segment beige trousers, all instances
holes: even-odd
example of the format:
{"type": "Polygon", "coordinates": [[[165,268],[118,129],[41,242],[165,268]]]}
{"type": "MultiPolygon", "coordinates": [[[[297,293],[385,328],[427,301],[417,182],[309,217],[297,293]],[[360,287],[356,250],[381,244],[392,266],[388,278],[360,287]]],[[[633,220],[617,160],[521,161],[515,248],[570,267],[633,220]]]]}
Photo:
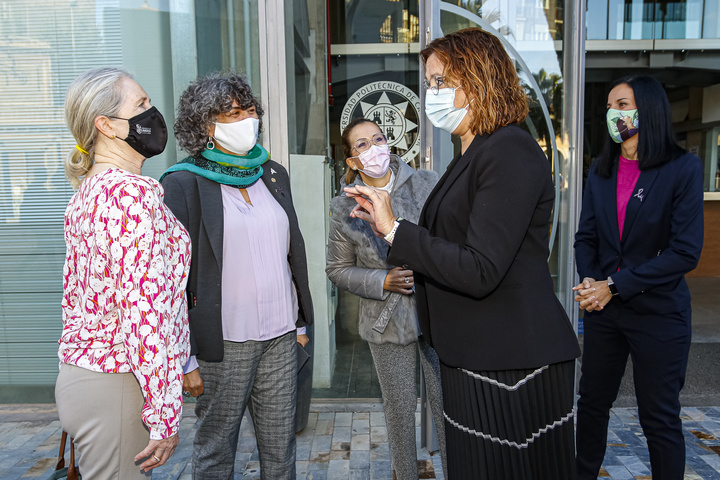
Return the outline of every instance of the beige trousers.
{"type": "Polygon", "coordinates": [[[133,458],[146,447],[149,441],[149,432],[141,420],[141,411],[144,403],[139,384],[132,373],[122,374],[99,373],[62,363],[55,389],[55,395],[59,418],[64,429],[74,440],[79,453],[79,470],[82,476],[88,480],[103,479],[144,479],[151,478],[151,473],[142,473],[139,467],[141,462],[136,463],[133,458]]]}

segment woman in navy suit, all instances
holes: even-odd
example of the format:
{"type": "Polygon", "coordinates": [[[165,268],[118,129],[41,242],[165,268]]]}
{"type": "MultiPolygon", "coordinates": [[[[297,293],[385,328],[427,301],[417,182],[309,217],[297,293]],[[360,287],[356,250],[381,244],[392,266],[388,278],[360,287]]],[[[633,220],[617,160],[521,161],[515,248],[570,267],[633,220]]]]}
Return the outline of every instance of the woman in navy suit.
{"type": "Polygon", "coordinates": [[[609,134],[603,152],[592,167],[586,184],[580,221],[575,243],[575,254],[581,283],[574,288],[579,307],[584,310],[584,348],[579,393],[577,427],[577,459],[578,479],[596,479],[604,457],[610,408],[616,397],[629,354],[632,360],[639,419],[647,440],[654,479],[683,479],[685,463],[685,449],[681,423],[679,394],[684,382],[691,337],[691,312],[690,295],[684,275],[696,267],[702,249],[703,233],[703,203],[702,164],[699,158],[681,149],[674,141],[669,103],[662,86],[657,80],[646,76],[629,76],[614,83],[608,97],[607,125],[609,134]],[[617,119],[629,117],[637,127],[624,132],[618,132],[617,119]]]}

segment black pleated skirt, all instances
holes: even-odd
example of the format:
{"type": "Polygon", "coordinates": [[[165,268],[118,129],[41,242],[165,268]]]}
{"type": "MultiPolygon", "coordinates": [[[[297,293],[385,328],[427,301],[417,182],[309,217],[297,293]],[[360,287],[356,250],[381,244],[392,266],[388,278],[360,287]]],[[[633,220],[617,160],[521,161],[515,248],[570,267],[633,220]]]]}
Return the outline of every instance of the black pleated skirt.
{"type": "Polygon", "coordinates": [[[474,372],[441,365],[448,462],[448,480],[569,480],[575,478],[574,423],[573,397],[575,364],[574,360],[529,370],[486,371],[474,372]]]}

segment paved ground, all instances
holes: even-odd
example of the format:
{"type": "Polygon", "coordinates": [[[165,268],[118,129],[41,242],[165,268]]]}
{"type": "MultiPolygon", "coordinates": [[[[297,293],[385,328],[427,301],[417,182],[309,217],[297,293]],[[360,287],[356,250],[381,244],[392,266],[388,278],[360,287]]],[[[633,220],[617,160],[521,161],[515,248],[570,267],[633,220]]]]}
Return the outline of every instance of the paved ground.
{"type": "MultiPolygon", "coordinates": [[[[349,403],[345,402],[323,403],[313,402],[308,428],[298,436],[297,461],[297,478],[305,480],[392,480],[387,437],[381,405],[374,403],[349,403]]],[[[61,430],[54,407],[50,405],[0,405],[0,479],[47,478],[54,467],[61,430]]],[[[613,411],[608,451],[601,477],[617,480],[650,479],[648,456],[645,443],[633,408],[618,408],[613,411]]],[[[683,418],[688,456],[685,480],[720,479],[720,407],[683,408],[683,418]]],[[[153,478],[157,480],[176,479],[187,480],[191,478],[189,465],[196,418],[190,415],[182,419],[180,444],[170,463],[156,470],[153,478]]],[[[260,479],[258,458],[251,425],[244,425],[238,446],[235,479],[260,479]]],[[[418,449],[420,471],[419,479],[442,479],[439,455],[430,455],[425,449],[418,449]]]]}

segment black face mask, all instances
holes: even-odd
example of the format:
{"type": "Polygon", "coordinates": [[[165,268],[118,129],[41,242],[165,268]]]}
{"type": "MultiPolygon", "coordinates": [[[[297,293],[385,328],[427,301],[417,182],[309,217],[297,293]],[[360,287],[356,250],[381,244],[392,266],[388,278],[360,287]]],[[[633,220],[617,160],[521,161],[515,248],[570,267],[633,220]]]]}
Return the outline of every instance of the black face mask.
{"type": "Polygon", "coordinates": [[[125,139],[121,139],[128,143],[132,148],[146,158],[150,158],[163,152],[165,148],[168,138],[167,128],[163,117],[156,107],[152,107],[144,112],[129,119],[125,119],[120,117],[111,117],[128,121],[130,127],[128,135],[125,139]]]}

